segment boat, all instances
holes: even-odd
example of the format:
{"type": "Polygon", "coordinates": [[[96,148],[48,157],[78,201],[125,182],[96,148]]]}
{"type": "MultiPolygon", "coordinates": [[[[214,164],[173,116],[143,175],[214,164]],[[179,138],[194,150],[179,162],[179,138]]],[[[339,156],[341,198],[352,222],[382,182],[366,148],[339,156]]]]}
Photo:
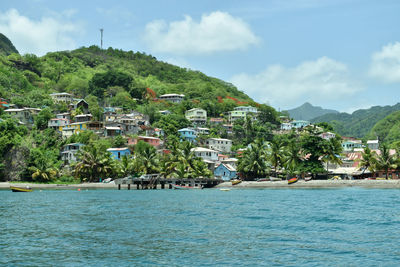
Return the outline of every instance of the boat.
{"type": "Polygon", "coordinates": [[[312,179],[312,177],[305,177],[304,179],[307,183],[307,181],[311,181],[312,179]]]}
{"type": "Polygon", "coordinates": [[[292,184],[297,182],[298,180],[298,178],[294,177],[296,178],[292,178],[288,180],[288,184],[292,184]]]}
{"type": "Polygon", "coordinates": [[[261,179],[257,179],[257,182],[270,181],[270,178],[259,178],[261,179]]]}
{"type": "Polygon", "coordinates": [[[270,176],[269,179],[271,181],[280,181],[283,179],[276,177],[270,176]]]}
{"type": "Polygon", "coordinates": [[[194,189],[203,189],[202,187],[198,187],[186,186],[174,184],[171,184],[172,188],[177,189],[185,190],[194,189]]]}
{"type": "Polygon", "coordinates": [[[10,188],[12,191],[13,192],[32,192],[33,190],[33,189],[27,186],[28,187],[20,187],[14,186],[10,186],[10,188]]]}
{"type": "Polygon", "coordinates": [[[221,188],[220,191],[230,191],[230,189],[228,188],[221,188]]]}
{"type": "Polygon", "coordinates": [[[236,185],[242,182],[242,180],[236,179],[237,180],[233,180],[231,181],[232,185],[236,185]]]}

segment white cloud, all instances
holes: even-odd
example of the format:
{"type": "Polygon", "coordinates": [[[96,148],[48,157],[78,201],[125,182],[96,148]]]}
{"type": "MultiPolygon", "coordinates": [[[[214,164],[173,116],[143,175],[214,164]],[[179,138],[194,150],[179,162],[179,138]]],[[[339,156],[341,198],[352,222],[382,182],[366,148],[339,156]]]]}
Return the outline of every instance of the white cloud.
{"type": "Polygon", "coordinates": [[[249,45],[257,44],[260,40],[251,30],[249,26],[240,18],[236,18],[225,12],[216,11],[209,14],[203,14],[199,23],[195,21],[189,16],[185,16],[184,20],[171,22],[168,24],[163,20],[152,21],[146,25],[144,39],[155,52],[163,52],[177,54],[200,54],[211,53],[221,51],[245,50],[249,45]]]}
{"type": "Polygon", "coordinates": [[[272,65],[260,73],[253,75],[243,73],[235,76],[231,79],[231,82],[250,95],[256,102],[268,103],[275,107],[285,108],[292,108],[307,101],[318,105],[331,103],[334,100],[342,99],[344,97],[350,96],[361,89],[361,88],[351,81],[348,77],[348,69],[346,65],[342,63],[326,57],[322,57],[316,60],[304,62],[293,68],[286,68],[280,65],[272,65]]]}
{"type": "MultiPolygon", "coordinates": [[[[63,21],[62,16],[48,17],[43,17],[39,20],[33,20],[20,14],[17,10],[11,9],[4,13],[0,13],[0,32],[7,36],[21,54],[28,53],[33,53],[39,55],[43,55],[51,51],[55,51],[66,50],[76,48],[75,38],[73,37],[82,32],[79,26],[80,25],[69,22],[63,21]]],[[[67,10],[65,16],[72,16],[73,10],[67,10]]]]}
{"type": "Polygon", "coordinates": [[[400,82],[400,42],[395,42],[397,43],[391,44],[391,43],[383,47],[382,47],[381,51],[377,52],[372,55],[372,62],[370,66],[369,73],[371,76],[382,80],[385,82],[390,83],[400,82]]]}

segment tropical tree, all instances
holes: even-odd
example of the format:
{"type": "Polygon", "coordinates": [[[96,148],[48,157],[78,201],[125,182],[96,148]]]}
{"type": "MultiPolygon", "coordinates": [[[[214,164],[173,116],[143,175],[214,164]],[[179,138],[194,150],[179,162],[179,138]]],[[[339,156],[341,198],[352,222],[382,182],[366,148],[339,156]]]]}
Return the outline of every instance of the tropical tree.
{"type": "Polygon", "coordinates": [[[113,165],[110,153],[106,151],[105,147],[98,145],[94,143],[90,143],[90,144],[83,147],[78,153],[78,162],[75,166],[75,176],[83,181],[92,182],[96,182],[100,179],[112,174],[113,172],[113,165]]]}
{"type": "Polygon", "coordinates": [[[132,157],[131,157],[127,155],[123,155],[121,158],[121,160],[115,160],[114,162],[116,171],[117,171],[119,177],[126,177],[132,174],[133,172],[134,166],[132,157]]]}
{"type": "Polygon", "coordinates": [[[326,162],[326,170],[328,173],[328,169],[329,163],[338,164],[338,165],[342,164],[342,161],[340,157],[340,153],[342,152],[342,147],[340,142],[340,138],[332,138],[330,139],[325,141],[326,143],[324,147],[324,154],[322,158],[322,160],[326,162]]]}
{"type": "Polygon", "coordinates": [[[279,167],[283,166],[283,164],[285,160],[285,154],[284,143],[282,139],[277,137],[275,137],[269,142],[268,143],[268,150],[267,148],[268,159],[271,164],[274,168],[275,176],[277,175],[278,169],[279,167]]]}
{"type": "Polygon", "coordinates": [[[255,142],[250,144],[248,149],[247,148],[239,159],[238,166],[238,171],[247,179],[253,179],[257,177],[262,177],[266,175],[269,169],[267,162],[266,146],[262,139],[257,139],[255,142]]]}
{"type": "Polygon", "coordinates": [[[296,141],[297,140],[292,140],[294,141],[289,142],[287,146],[285,148],[285,152],[284,154],[285,156],[283,160],[283,165],[286,170],[288,175],[291,175],[298,174],[299,167],[301,163],[303,160],[304,156],[299,145],[296,141]]]}
{"type": "Polygon", "coordinates": [[[152,146],[142,141],[139,141],[135,146],[134,150],[135,148],[134,168],[135,170],[140,173],[147,174],[157,173],[159,170],[159,159],[155,148],[152,146]]]}
{"type": "Polygon", "coordinates": [[[395,163],[395,159],[393,155],[390,154],[390,150],[388,146],[385,144],[383,144],[380,148],[380,153],[377,158],[376,163],[376,168],[379,170],[383,170],[385,173],[385,178],[388,179],[389,168],[390,169],[392,169],[396,167],[395,163]]]}
{"type": "Polygon", "coordinates": [[[360,170],[364,170],[362,172],[362,176],[366,170],[370,170],[372,172],[375,170],[377,161],[377,156],[375,152],[373,151],[367,146],[361,154],[360,166],[360,170]]]}

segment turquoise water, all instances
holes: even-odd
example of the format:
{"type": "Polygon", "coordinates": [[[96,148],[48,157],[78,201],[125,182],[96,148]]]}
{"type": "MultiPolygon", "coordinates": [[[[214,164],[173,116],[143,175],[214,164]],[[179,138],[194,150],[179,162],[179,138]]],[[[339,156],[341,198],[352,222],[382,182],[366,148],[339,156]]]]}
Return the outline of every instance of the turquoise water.
{"type": "Polygon", "coordinates": [[[0,265],[11,266],[213,266],[271,266],[276,265],[295,266],[397,266],[400,261],[400,190],[389,190],[348,188],[350,189],[297,189],[233,190],[225,192],[214,189],[185,191],[173,190],[138,191],[117,190],[65,191],[50,190],[27,193],[15,193],[0,190],[0,224],[2,228],[0,239],[0,265]]]}

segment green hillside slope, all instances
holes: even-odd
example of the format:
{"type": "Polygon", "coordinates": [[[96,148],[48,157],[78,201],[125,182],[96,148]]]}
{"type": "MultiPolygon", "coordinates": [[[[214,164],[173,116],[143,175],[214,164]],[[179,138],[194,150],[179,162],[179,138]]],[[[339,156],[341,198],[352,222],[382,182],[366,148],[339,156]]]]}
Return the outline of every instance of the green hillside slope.
{"type": "Polygon", "coordinates": [[[394,142],[400,140],[400,111],[396,111],[376,123],[367,136],[367,138],[372,139],[378,139],[382,142],[388,143],[389,144],[394,142]]]}
{"type": "Polygon", "coordinates": [[[1,33],[0,34],[0,54],[5,55],[9,55],[13,53],[18,53],[17,49],[16,49],[12,43],[6,36],[1,33]]]}
{"type": "Polygon", "coordinates": [[[340,113],[336,110],[324,109],[318,106],[314,106],[307,102],[302,105],[298,107],[293,109],[287,110],[291,118],[298,120],[310,120],[317,117],[327,114],[332,113],[340,113]]]}
{"type": "Polygon", "coordinates": [[[327,114],[316,118],[311,121],[315,123],[320,122],[328,122],[332,124],[334,128],[334,130],[344,136],[351,136],[359,138],[362,138],[368,134],[378,121],[383,119],[392,113],[396,111],[400,110],[400,103],[392,106],[375,106],[368,109],[361,109],[356,111],[351,114],[345,113],[331,114],[327,114]]]}

